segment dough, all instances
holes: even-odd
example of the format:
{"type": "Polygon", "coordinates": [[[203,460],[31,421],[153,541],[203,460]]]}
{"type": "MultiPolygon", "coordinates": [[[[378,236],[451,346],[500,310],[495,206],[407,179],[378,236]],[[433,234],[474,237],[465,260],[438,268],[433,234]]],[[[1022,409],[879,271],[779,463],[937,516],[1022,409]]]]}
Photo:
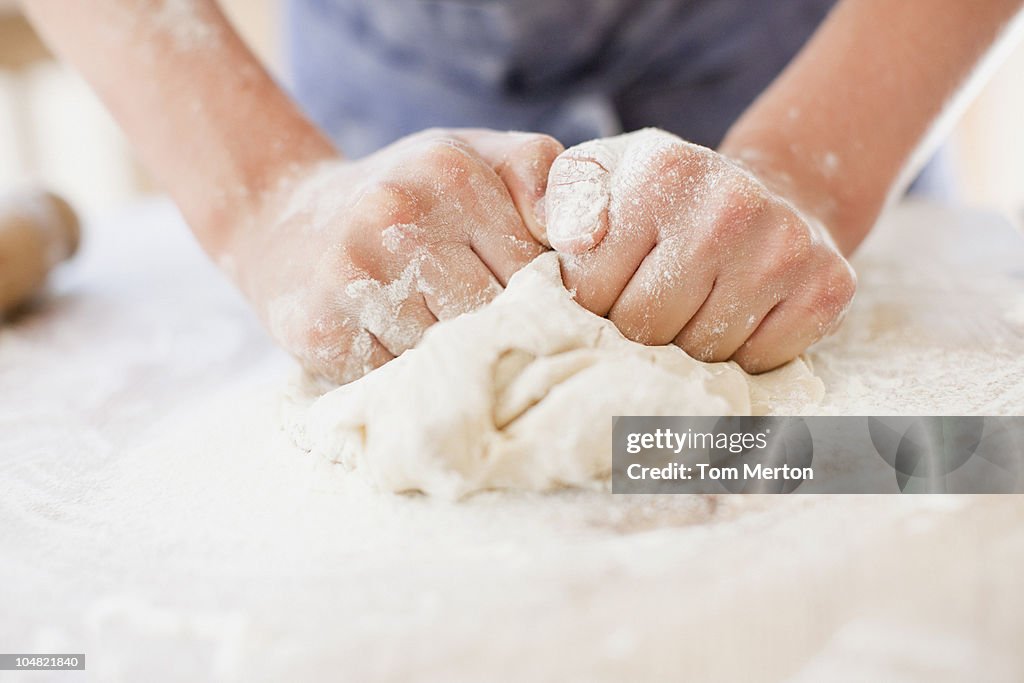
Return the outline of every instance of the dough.
{"type": "Polygon", "coordinates": [[[772,396],[784,396],[787,413],[820,400],[824,388],[801,359],[765,376],[751,377],[733,363],[699,363],[675,346],[649,347],[626,340],[612,323],[581,308],[562,285],[556,254],[543,255],[513,277],[506,290],[481,310],[432,326],[418,346],[361,379],[325,394],[310,406],[298,437],[308,449],[363,473],[379,488],[391,491],[416,490],[453,499],[478,490],[496,488],[543,490],[566,486],[605,486],[611,470],[612,415],[740,415],[769,413],[772,396]]]}

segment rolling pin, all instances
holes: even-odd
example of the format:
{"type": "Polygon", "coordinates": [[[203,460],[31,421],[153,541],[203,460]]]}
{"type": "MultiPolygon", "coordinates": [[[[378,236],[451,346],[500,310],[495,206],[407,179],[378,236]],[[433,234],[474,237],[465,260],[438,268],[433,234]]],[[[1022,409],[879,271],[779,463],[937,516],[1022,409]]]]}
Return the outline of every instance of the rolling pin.
{"type": "Polygon", "coordinates": [[[78,219],[68,203],[52,193],[36,190],[0,197],[0,319],[24,304],[40,291],[53,268],[73,255],[78,248],[80,236],[78,219]]]}

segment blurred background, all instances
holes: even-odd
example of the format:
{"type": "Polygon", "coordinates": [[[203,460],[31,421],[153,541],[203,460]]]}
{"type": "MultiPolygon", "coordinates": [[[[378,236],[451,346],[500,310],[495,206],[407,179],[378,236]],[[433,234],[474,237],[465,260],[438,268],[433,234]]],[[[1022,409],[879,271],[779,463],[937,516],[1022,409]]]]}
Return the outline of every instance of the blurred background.
{"type": "MultiPolygon", "coordinates": [[[[157,190],[136,161],[123,137],[90,91],[76,75],[55,62],[19,12],[16,0],[0,0],[0,192],[36,180],[67,197],[81,211],[87,214],[109,210],[137,196],[157,190]]],[[[1024,77],[1024,45],[1016,47],[999,67],[959,123],[949,144],[955,170],[958,199],[968,204],[995,209],[1006,214],[1019,225],[1024,224],[1024,77]]],[[[222,0],[222,5],[244,37],[278,77],[284,76],[277,29],[280,0],[222,0]]]]}

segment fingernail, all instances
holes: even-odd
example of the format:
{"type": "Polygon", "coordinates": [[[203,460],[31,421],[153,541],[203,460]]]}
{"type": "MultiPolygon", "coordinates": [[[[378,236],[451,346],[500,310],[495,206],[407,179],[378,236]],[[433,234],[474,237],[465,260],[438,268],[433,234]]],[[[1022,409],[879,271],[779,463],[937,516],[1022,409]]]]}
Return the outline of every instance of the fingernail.
{"type": "Polygon", "coordinates": [[[557,168],[553,170],[549,205],[545,209],[550,211],[547,227],[548,238],[555,249],[567,253],[581,253],[595,246],[603,237],[607,229],[607,211],[610,199],[609,174],[600,164],[588,160],[564,159],[556,162],[557,168]]]}

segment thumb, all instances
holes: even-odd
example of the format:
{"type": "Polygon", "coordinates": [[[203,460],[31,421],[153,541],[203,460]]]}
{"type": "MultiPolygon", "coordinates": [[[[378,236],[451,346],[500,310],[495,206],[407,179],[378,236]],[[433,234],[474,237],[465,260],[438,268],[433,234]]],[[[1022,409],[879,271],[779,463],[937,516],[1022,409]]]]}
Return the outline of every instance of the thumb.
{"type": "Polygon", "coordinates": [[[559,156],[551,166],[545,202],[548,241],[555,250],[568,254],[581,254],[597,246],[607,233],[609,222],[608,212],[611,195],[611,172],[617,164],[618,154],[614,149],[599,139],[574,146],[559,156]]]}
{"type": "Polygon", "coordinates": [[[484,129],[456,129],[448,133],[471,146],[486,163],[491,166],[505,185],[514,204],[525,226],[539,243],[548,245],[545,224],[545,205],[544,196],[552,163],[565,148],[551,136],[535,133],[503,132],[484,129]]]}

